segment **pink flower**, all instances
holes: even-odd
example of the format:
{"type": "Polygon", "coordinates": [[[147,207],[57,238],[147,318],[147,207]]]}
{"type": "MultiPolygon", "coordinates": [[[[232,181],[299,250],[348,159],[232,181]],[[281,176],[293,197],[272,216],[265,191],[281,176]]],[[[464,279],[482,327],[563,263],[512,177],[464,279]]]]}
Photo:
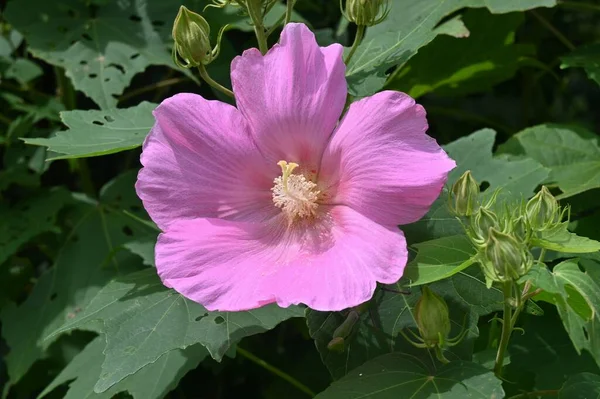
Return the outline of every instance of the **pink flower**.
{"type": "Polygon", "coordinates": [[[164,101],[154,112],[156,123],[144,143],[141,169],[136,187],[147,211],[161,229],[155,252],[157,269],[163,283],[210,310],[233,311],[246,310],[275,302],[281,306],[303,303],[316,310],[339,310],[361,304],[371,298],[378,282],[390,284],[401,278],[407,259],[406,241],[397,225],[411,223],[422,217],[439,194],[454,163],[427,133],[425,110],[406,94],[388,90],[353,103],[340,122],[347,94],[341,45],[319,48],[311,31],[304,24],[287,24],[279,42],[264,57],[254,48],[233,60],[230,74],[238,108],[192,94],[179,94],[164,101]]]}

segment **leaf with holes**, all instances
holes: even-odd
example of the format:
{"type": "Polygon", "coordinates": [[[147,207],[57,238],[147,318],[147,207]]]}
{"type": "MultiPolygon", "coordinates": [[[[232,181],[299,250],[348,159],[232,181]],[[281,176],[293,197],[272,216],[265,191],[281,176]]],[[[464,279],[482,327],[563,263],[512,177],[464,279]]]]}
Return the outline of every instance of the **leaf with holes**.
{"type": "MultiPolygon", "coordinates": [[[[494,156],[492,152],[495,140],[496,132],[490,129],[483,129],[450,143],[444,147],[450,157],[456,161],[457,166],[449,175],[447,186],[451,186],[465,171],[470,170],[477,181],[481,184],[487,184],[486,194],[502,188],[501,196],[518,200],[532,196],[537,186],[547,178],[549,171],[535,160],[527,158],[516,159],[506,155],[494,156]]],[[[408,238],[414,242],[421,242],[447,236],[463,234],[464,230],[455,216],[451,215],[447,207],[447,192],[443,194],[435,201],[427,215],[416,223],[402,227],[408,238]]]]}
{"type": "Polygon", "coordinates": [[[460,399],[465,398],[480,399],[501,398],[505,396],[502,387],[502,381],[495,377],[492,371],[478,364],[464,361],[454,361],[445,365],[438,364],[432,365],[428,359],[422,360],[416,357],[399,353],[393,353],[378,357],[355,369],[345,377],[335,382],[327,389],[315,397],[319,399],[398,398],[417,398],[460,399]]]}
{"type": "Polygon", "coordinates": [[[49,63],[63,68],[77,90],[81,90],[103,109],[115,107],[117,103],[117,98],[129,84],[134,75],[144,70],[151,65],[173,66],[169,52],[163,40],[156,31],[155,25],[171,25],[177,10],[177,5],[166,2],[152,2],[154,7],[148,7],[147,0],[118,1],[103,5],[90,5],[78,0],[62,0],[50,2],[41,0],[22,0],[9,3],[4,15],[14,28],[21,32],[27,40],[29,51],[35,56],[41,58],[49,63]]]}
{"type": "Polygon", "coordinates": [[[558,393],[558,399],[584,399],[596,397],[596,398],[600,397],[600,376],[592,373],[582,373],[570,377],[565,383],[558,393]]]}
{"type": "Polygon", "coordinates": [[[523,130],[512,137],[505,145],[503,149],[515,154],[523,154],[539,162],[551,171],[546,183],[556,183],[563,192],[558,198],[566,198],[596,188],[600,188],[600,148],[596,135],[584,129],[563,125],[543,124],[523,130]]]}
{"type": "Polygon", "coordinates": [[[500,15],[491,15],[486,9],[467,10],[463,17],[464,22],[469,30],[468,38],[440,35],[430,44],[422,49],[388,81],[386,88],[405,92],[415,98],[431,92],[443,95],[460,95],[484,91],[497,84],[513,77],[524,57],[533,55],[535,47],[522,44],[514,44],[514,33],[524,20],[524,14],[515,13],[500,15]]]}
{"type": "Polygon", "coordinates": [[[416,258],[407,264],[402,278],[411,286],[414,286],[426,284],[447,278],[465,269],[474,263],[473,257],[475,253],[473,246],[467,237],[463,235],[445,237],[413,245],[418,250],[416,258]]]}
{"type": "Polygon", "coordinates": [[[188,300],[173,290],[166,288],[161,282],[154,269],[146,269],[115,280],[105,286],[95,297],[85,311],[62,326],[56,333],[61,333],[74,329],[100,328],[106,335],[107,346],[104,352],[106,356],[102,366],[103,372],[95,387],[96,392],[103,392],[129,375],[135,373],[143,367],[153,362],[165,353],[177,349],[181,349],[199,343],[206,347],[213,358],[220,361],[232,344],[247,336],[263,332],[273,328],[280,322],[292,317],[301,317],[304,311],[298,307],[283,309],[275,305],[269,305],[255,310],[240,312],[209,312],[199,304],[188,300]]]}
{"type": "Polygon", "coordinates": [[[195,368],[209,354],[201,345],[195,345],[183,351],[177,350],[166,353],[155,362],[141,369],[137,373],[126,378],[106,392],[100,393],[93,393],[94,386],[100,377],[103,353],[106,343],[104,337],[97,337],[84,348],[61,372],[44,390],[37,398],[41,399],[62,384],[69,383],[69,389],[63,399],[79,399],[83,398],[96,399],[110,399],[121,392],[127,392],[135,399],[161,399],[170,391],[176,387],[180,379],[189,371],[195,368]]]}
{"type": "Polygon", "coordinates": [[[54,153],[49,159],[58,159],[97,156],[119,152],[140,146],[155,122],[152,112],[156,105],[148,102],[143,102],[136,106],[124,109],[111,109],[102,111],[92,110],[83,111],[79,110],[61,112],[61,118],[70,130],[59,132],[52,138],[38,138],[24,139],[25,143],[44,146],[54,153]]]}
{"type": "Polygon", "coordinates": [[[46,232],[57,232],[58,228],[55,223],[58,212],[66,205],[72,202],[71,196],[69,192],[63,189],[57,189],[44,193],[40,193],[38,197],[32,197],[15,207],[0,208],[0,219],[2,222],[0,225],[0,265],[4,262],[30,240],[40,234],[46,232]]]}
{"type": "Polygon", "coordinates": [[[440,24],[443,18],[465,7],[486,7],[493,13],[504,13],[514,11],[522,11],[541,6],[550,7],[556,4],[556,0],[448,0],[444,1],[434,0],[422,0],[417,2],[412,0],[397,0],[391,3],[391,9],[387,18],[380,24],[370,27],[348,66],[346,73],[348,81],[350,94],[361,97],[373,94],[378,91],[384,86],[389,70],[406,62],[417,53],[419,49],[432,41],[437,35],[448,32],[447,23],[456,23],[452,20],[440,24]]]}
{"type": "MultiPolygon", "coordinates": [[[[55,260],[54,266],[41,275],[28,298],[21,305],[10,304],[3,309],[0,315],[3,327],[2,334],[10,350],[5,359],[10,379],[13,384],[20,380],[37,359],[41,359],[49,345],[56,340],[57,336],[47,339],[48,335],[86,309],[89,303],[103,285],[118,273],[123,273],[140,266],[139,258],[123,250],[119,250],[120,245],[139,236],[145,236],[150,233],[149,228],[124,214],[115,206],[118,198],[122,198],[126,195],[120,182],[126,180],[131,194],[126,198],[134,198],[138,207],[139,201],[133,192],[132,175],[128,174],[119,177],[103,191],[99,203],[86,199],[73,209],[65,218],[66,223],[73,226],[55,260]],[[102,206],[109,203],[110,207],[102,206]]],[[[123,205],[133,206],[131,201],[123,201],[123,205]]]]}

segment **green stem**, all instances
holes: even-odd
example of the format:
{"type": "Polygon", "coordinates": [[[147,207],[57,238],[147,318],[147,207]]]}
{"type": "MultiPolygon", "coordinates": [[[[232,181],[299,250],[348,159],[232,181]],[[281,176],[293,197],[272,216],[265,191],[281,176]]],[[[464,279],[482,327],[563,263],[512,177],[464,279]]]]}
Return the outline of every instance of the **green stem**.
{"type": "Polygon", "coordinates": [[[123,102],[133,97],[152,91],[156,89],[162,88],[177,84],[188,80],[190,78],[184,77],[177,77],[163,80],[155,83],[132,90],[127,93],[123,95],[119,98],[119,102],[123,102]]]}
{"type": "Polygon", "coordinates": [[[224,87],[210,77],[204,65],[202,65],[202,64],[198,66],[198,70],[200,75],[203,79],[208,84],[215,89],[228,96],[234,98],[234,95],[232,91],[224,87]]]}
{"type": "Polygon", "coordinates": [[[351,59],[356,51],[362,40],[364,36],[366,28],[366,26],[362,25],[357,25],[357,28],[355,36],[354,41],[350,50],[344,61],[345,61],[346,65],[348,65],[351,59]]]}
{"type": "Polygon", "coordinates": [[[505,353],[507,349],[512,330],[512,306],[510,302],[512,296],[513,286],[513,282],[505,282],[503,286],[504,300],[504,308],[502,328],[502,333],[495,362],[494,371],[495,374],[499,379],[502,375],[502,371],[505,353]]]}
{"type": "Polygon", "coordinates": [[[539,397],[540,396],[556,396],[559,394],[559,390],[538,390],[540,391],[536,391],[524,393],[509,397],[508,399],[535,399],[539,397]]]}
{"type": "Polygon", "coordinates": [[[257,39],[259,49],[263,55],[267,53],[268,49],[267,38],[263,23],[263,19],[261,9],[261,4],[255,0],[250,0],[247,7],[248,13],[252,21],[254,29],[255,35],[257,39]]]}
{"type": "Polygon", "coordinates": [[[287,0],[287,5],[285,17],[285,25],[286,25],[291,22],[292,12],[295,4],[295,0],[287,0]]]}
{"type": "Polygon", "coordinates": [[[537,12],[532,10],[531,13],[536,19],[562,43],[570,50],[572,51],[576,48],[574,44],[546,19],[537,12]]]}
{"type": "Polygon", "coordinates": [[[253,354],[238,346],[237,349],[237,353],[267,370],[270,372],[286,381],[311,397],[317,396],[310,388],[309,388],[288,374],[271,365],[265,361],[259,358],[253,354]]]}

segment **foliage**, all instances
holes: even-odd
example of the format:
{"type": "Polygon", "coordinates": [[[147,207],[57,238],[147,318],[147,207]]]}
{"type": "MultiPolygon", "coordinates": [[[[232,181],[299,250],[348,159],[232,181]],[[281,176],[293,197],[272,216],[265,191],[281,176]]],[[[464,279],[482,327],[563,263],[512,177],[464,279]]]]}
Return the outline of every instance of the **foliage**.
{"type": "Polygon", "coordinates": [[[141,399],[208,397],[428,398],[588,398],[600,396],[600,211],[597,198],[600,191],[600,116],[595,112],[600,98],[600,7],[592,0],[393,0],[383,21],[363,29],[345,20],[337,2],[314,0],[281,1],[266,1],[259,20],[232,1],[90,0],[11,0],[0,3],[0,358],[0,392],[3,398],[132,398],[141,399]],[[153,110],[163,99],[182,91],[230,102],[230,61],[249,47],[274,45],[286,19],[308,23],[321,45],[340,43],[346,47],[349,103],[382,90],[401,90],[416,98],[428,112],[429,132],[457,163],[442,192],[423,219],[402,227],[411,253],[401,281],[378,286],[372,299],[359,307],[336,312],[321,312],[299,305],[283,309],[273,304],[242,312],[211,312],[162,284],[154,267],[154,248],[159,232],[134,192],[141,147],[154,122],[153,110]],[[204,71],[182,70],[172,60],[171,26],[181,4],[204,16],[210,25],[209,41],[214,48],[220,28],[224,28],[219,54],[204,71]],[[433,346],[419,347],[417,305],[424,291],[434,293],[451,331],[433,346]],[[476,182],[473,216],[449,208],[452,187],[467,170],[476,182]],[[494,214],[497,231],[481,237],[476,212],[494,214]],[[532,212],[546,211],[544,223],[534,226],[532,212]],[[546,194],[543,205],[526,206],[546,194]],[[268,42],[255,35],[263,26],[268,42]]]}

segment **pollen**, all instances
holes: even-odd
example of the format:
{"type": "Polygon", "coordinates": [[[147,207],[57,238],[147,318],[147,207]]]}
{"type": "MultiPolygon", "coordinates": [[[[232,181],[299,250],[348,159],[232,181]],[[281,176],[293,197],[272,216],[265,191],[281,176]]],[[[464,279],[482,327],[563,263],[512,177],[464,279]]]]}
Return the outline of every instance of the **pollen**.
{"type": "Polygon", "coordinates": [[[305,175],[292,173],[299,165],[293,162],[279,161],[278,164],[282,170],[282,175],[274,179],[274,186],[271,188],[273,201],[276,207],[281,208],[291,221],[299,219],[314,217],[318,206],[317,202],[320,192],[316,189],[317,185],[313,182],[306,179],[305,175]]]}

